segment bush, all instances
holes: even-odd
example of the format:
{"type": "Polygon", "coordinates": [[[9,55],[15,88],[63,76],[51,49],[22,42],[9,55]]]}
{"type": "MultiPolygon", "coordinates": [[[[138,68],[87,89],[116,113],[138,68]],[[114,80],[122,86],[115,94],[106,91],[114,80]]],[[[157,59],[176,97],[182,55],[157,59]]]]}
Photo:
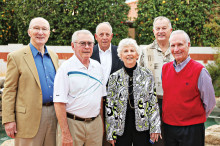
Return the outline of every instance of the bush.
{"type": "Polygon", "coordinates": [[[51,34],[49,40],[47,44],[52,45],[70,45],[71,41],[71,37],[74,31],[82,29],[89,29],[94,35],[96,26],[101,22],[105,21],[109,21],[113,28],[114,36],[112,42],[113,44],[117,45],[119,41],[123,38],[127,37],[128,31],[128,26],[124,22],[128,19],[127,16],[129,9],[129,7],[125,4],[124,0],[98,0],[94,1],[88,0],[37,0],[27,0],[23,1],[11,0],[10,3],[14,3],[13,6],[6,3],[7,7],[13,8],[16,16],[14,18],[13,22],[17,23],[16,24],[18,33],[17,37],[17,41],[14,41],[14,43],[18,43],[27,44],[31,41],[27,33],[28,28],[30,20],[35,17],[43,17],[49,21],[51,28],[51,34]]]}
{"type": "Polygon", "coordinates": [[[0,2],[1,7],[0,12],[0,44],[5,45],[9,43],[12,43],[17,42],[17,27],[15,21],[14,23],[15,16],[13,6],[14,3],[12,2],[7,2],[4,0],[0,2]]]}
{"type": "MultiPolygon", "coordinates": [[[[212,8],[217,5],[219,6],[219,0],[205,0],[207,1],[201,0],[171,0],[167,1],[163,0],[139,0],[138,5],[138,17],[135,23],[136,31],[136,38],[139,44],[149,44],[153,42],[154,38],[153,31],[152,33],[153,27],[153,21],[155,17],[160,16],[165,16],[170,19],[172,24],[173,30],[181,29],[187,32],[190,37],[192,46],[209,46],[215,43],[217,38],[216,34],[218,37],[220,33],[219,31],[215,32],[211,29],[204,25],[210,23],[209,16],[215,14],[216,10],[212,8]],[[213,31],[214,33],[215,35],[213,35],[213,31]]],[[[215,21],[219,26],[219,20],[215,21]]]]}
{"type": "Polygon", "coordinates": [[[216,97],[220,97],[220,53],[218,52],[219,53],[215,55],[215,63],[209,64],[208,65],[207,67],[206,67],[210,74],[212,79],[212,81],[214,88],[216,97]]]}

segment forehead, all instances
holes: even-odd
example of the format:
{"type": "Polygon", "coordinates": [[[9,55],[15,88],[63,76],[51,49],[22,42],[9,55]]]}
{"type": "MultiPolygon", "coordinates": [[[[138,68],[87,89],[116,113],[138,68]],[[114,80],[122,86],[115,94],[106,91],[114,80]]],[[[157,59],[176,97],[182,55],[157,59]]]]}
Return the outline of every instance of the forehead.
{"type": "Polygon", "coordinates": [[[176,34],[171,36],[173,37],[170,39],[170,44],[181,43],[186,43],[186,42],[185,38],[183,34],[176,34]]]}
{"type": "Polygon", "coordinates": [[[38,18],[36,19],[35,19],[31,22],[30,27],[40,26],[43,27],[49,27],[49,24],[46,20],[38,18]]]}
{"type": "Polygon", "coordinates": [[[135,49],[134,45],[131,45],[127,46],[127,45],[123,47],[123,50],[131,49],[135,49]]]}
{"type": "Polygon", "coordinates": [[[163,19],[161,20],[157,20],[154,25],[154,27],[166,27],[164,26],[168,27],[169,26],[169,22],[167,20],[163,19]]]}
{"type": "Polygon", "coordinates": [[[102,24],[98,27],[97,32],[98,34],[103,33],[111,33],[111,31],[110,27],[106,24],[102,24]]]}
{"type": "Polygon", "coordinates": [[[76,41],[87,41],[85,42],[89,41],[92,42],[93,41],[92,36],[88,34],[81,33],[79,34],[78,35],[78,40],[76,41]]]}

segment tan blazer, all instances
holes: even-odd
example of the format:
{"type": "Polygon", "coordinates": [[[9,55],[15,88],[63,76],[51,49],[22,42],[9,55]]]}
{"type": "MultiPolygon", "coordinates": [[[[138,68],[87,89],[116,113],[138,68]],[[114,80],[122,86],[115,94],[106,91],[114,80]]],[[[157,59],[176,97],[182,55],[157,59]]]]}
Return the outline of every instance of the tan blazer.
{"type": "MultiPolygon", "coordinates": [[[[6,77],[3,94],[2,103],[2,124],[15,121],[17,126],[17,132],[16,137],[26,138],[30,138],[34,137],[37,133],[39,128],[41,116],[42,106],[42,94],[40,82],[37,70],[33,56],[30,48],[28,44],[28,46],[13,52],[9,53],[7,57],[7,70],[6,77]]],[[[48,49],[48,52],[51,58],[53,63],[56,70],[58,69],[58,57],[55,53],[48,49]]]]}

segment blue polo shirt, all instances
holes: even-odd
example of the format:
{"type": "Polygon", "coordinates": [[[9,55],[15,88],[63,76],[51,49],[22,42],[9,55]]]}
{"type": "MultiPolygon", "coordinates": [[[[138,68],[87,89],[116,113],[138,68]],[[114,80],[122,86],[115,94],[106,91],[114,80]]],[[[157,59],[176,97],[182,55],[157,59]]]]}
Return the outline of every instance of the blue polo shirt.
{"type": "Polygon", "coordinates": [[[53,94],[54,80],[56,72],[52,61],[48,52],[46,46],[45,47],[44,55],[42,57],[42,54],[30,43],[29,45],[31,49],[32,53],[35,63],[35,64],[37,68],[38,74],[40,81],[43,98],[43,103],[52,102],[53,102],[53,94]]]}

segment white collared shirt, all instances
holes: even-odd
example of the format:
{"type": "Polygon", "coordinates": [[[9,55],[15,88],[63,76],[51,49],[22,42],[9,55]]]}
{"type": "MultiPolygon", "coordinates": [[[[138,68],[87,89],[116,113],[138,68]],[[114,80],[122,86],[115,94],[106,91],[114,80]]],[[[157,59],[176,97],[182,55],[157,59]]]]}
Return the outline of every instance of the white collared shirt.
{"type": "Polygon", "coordinates": [[[74,54],[71,58],[64,62],[58,70],[56,76],[55,75],[54,88],[54,97],[53,101],[56,102],[66,103],[66,110],[67,112],[83,118],[87,118],[94,117],[98,115],[100,111],[101,99],[104,96],[106,96],[106,87],[103,83],[103,74],[102,69],[100,65],[96,60],[90,59],[90,63],[88,69],[83,65],[75,55],[74,54]]]}
{"type": "Polygon", "coordinates": [[[112,66],[112,56],[111,47],[111,43],[110,46],[104,53],[104,51],[100,49],[99,45],[98,44],[99,52],[100,60],[104,75],[104,82],[103,82],[105,86],[107,84],[108,78],[109,78],[112,66]]]}

